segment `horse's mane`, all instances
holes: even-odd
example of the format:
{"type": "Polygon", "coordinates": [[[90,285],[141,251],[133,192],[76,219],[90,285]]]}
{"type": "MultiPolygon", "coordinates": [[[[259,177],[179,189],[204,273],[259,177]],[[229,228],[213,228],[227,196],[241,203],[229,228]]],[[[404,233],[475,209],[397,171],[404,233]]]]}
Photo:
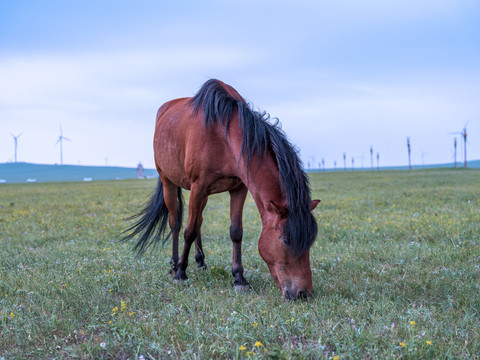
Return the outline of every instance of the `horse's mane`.
{"type": "Polygon", "coordinates": [[[249,168],[254,155],[264,156],[270,153],[274,159],[279,170],[281,187],[286,197],[286,201],[289,214],[284,230],[285,243],[297,256],[306,252],[314,242],[317,232],[317,224],[311,212],[310,207],[311,198],[308,177],[304,171],[296,149],[288,140],[284,131],[280,128],[278,119],[275,123],[269,122],[270,117],[266,112],[261,113],[253,110],[232,88],[218,80],[212,79],[205,83],[195,96],[190,101],[196,114],[201,109],[204,115],[204,121],[206,125],[220,124],[225,126],[225,132],[228,137],[228,129],[233,111],[238,109],[240,123],[243,133],[241,152],[247,156],[247,169],[249,168]]]}

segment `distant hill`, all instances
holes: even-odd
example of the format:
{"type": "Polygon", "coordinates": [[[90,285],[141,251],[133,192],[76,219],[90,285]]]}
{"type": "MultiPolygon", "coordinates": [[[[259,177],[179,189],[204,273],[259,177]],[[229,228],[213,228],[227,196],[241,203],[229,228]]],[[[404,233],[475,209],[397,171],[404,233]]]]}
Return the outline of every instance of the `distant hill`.
{"type": "MultiPolygon", "coordinates": [[[[413,170],[429,169],[448,168],[454,168],[454,163],[445,163],[443,164],[438,164],[416,165],[412,165],[413,170]]],[[[390,166],[380,167],[380,170],[409,170],[408,165],[406,166],[390,166]]],[[[470,169],[480,169],[480,160],[471,160],[473,161],[468,161],[467,166],[470,169]]],[[[369,171],[370,167],[364,166],[366,167],[356,167],[354,171],[369,171]]],[[[463,162],[457,162],[457,168],[463,169],[463,162]]],[[[320,169],[309,169],[308,171],[316,172],[320,171],[320,169]]],[[[343,170],[343,166],[341,167],[337,167],[336,171],[344,171],[343,170]]],[[[326,171],[335,171],[335,170],[331,168],[327,168],[326,171]]],[[[347,167],[347,171],[351,171],[351,167],[347,167]]],[[[375,170],[377,169],[375,166],[375,170]]]]}
{"type": "MultiPolygon", "coordinates": [[[[455,164],[451,163],[446,163],[442,164],[438,164],[418,165],[412,165],[412,169],[420,169],[441,168],[453,168],[455,164]]],[[[471,168],[480,169],[480,160],[471,160],[473,161],[468,161],[467,166],[469,168],[471,168]]],[[[382,167],[379,169],[384,170],[408,170],[408,166],[399,166],[395,167],[382,167]]],[[[457,162],[457,168],[461,168],[465,167],[463,162],[457,162]]]]}
{"type": "MultiPolygon", "coordinates": [[[[0,166],[0,183],[48,182],[81,181],[87,181],[133,179],[137,178],[136,168],[100,166],[55,165],[49,165],[25,163],[2,163],[0,166]]],[[[453,163],[445,164],[418,166],[413,166],[413,169],[444,168],[453,168],[453,163]]],[[[144,172],[145,177],[158,177],[157,173],[155,169],[145,169],[144,172]]],[[[473,168],[480,169],[480,160],[468,161],[468,167],[473,168]]],[[[409,166],[399,166],[397,167],[381,167],[380,170],[406,170],[409,166]]],[[[356,168],[357,171],[370,170],[366,167],[364,168],[356,168]]],[[[462,168],[464,163],[457,163],[457,167],[462,168]]],[[[318,169],[313,169],[310,171],[318,171],[318,169]]],[[[328,169],[329,172],[334,169],[328,169]]]]}
{"type": "MultiPolygon", "coordinates": [[[[86,166],[64,165],[49,165],[25,163],[2,163],[0,166],[0,183],[45,182],[68,181],[84,181],[132,179],[137,178],[136,168],[100,166],[86,166]]],[[[147,177],[157,177],[157,173],[155,169],[145,169],[143,174],[147,177]]]]}

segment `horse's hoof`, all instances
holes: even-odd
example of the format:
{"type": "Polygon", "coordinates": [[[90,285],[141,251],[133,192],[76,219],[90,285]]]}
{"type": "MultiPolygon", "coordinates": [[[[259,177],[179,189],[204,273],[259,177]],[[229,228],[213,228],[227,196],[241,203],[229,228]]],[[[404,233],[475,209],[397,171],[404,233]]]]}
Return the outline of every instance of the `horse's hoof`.
{"type": "Polygon", "coordinates": [[[188,280],[188,278],[185,271],[180,269],[178,269],[174,276],[174,280],[175,282],[182,281],[182,282],[188,280]]]}
{"type": "Polygon", "coordinates": [[[246,283],[248,284],[233,284],[233,288],[235,292],[244,293],[248,292],[252,289],[251,288],[250,284],[246,283]]]}
{"type": "Polygon", "coordinates": [[[207,269],[207,265],[204,263],[198,263],[197,265],[197,269],[200,270],[205,270],[207,269]]]}

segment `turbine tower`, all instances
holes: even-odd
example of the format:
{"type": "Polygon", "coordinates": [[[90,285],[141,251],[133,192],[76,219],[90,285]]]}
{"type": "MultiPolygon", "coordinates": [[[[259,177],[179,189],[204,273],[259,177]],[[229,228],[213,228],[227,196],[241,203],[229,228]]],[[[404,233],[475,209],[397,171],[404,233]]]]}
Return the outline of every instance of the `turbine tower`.
{"type": "Polygon", "coordinates": [[[467,122],[464,127],[461,133],[460,133],[464,140],[464,167],[467,168],[467,130],[466,126],[468,122],[467,122]]]}
{"type": "Polygon", "coordinates": [[[374,167],[373,164],[373,146],[370,146],[370,150],[371,166],[371,167],[372,172],[374,167]]]}
{"type": "Polygon", "coordinates": [[[71,140],[63,136],[62,128],[60,124],[60,134],[58,139],[56,143],[55,144],[61,143],[60,144],[60,165],[63,165],[63,140],[65,140],[71,142],[71,140]]]}
{"type": "Polygon", "coordinates": [[[457,165],[457,139],[455,136],[454,141],[454,166],[456,169],[457,165]]]}
{"type": "MultiPolygon", "coordinates": [[[[464,126],[461,132],[457,132],[449,133],[450,134],[460,134],[462,138],[463,136],[464,150],[464,167],[467,168],[467,127],[468,121],[467,121],[464,126]]],[[[456,166],[456,153],[457,141],[455,137],[454,139],[454,150],[455,164],[455,168],[456,166]]]]}
{"type": "Polygon", "coordinates": [[[15,136],[15,135],[11,133],[11,134],[14,139],[14,162],[17,163],[17,151],[18,139],[23,133],[18,134],[20,135],[15,136]]]}
{"type": "Polygon", "coordinates": [[[420,149],[422,161],[422,166],[426,165],[425,164],[424,159],[425,155],[427,155],[429,154],[425,152],[421,149],[420,149]]]}
{"type": "Polygon", "coordinates": [[[411,170],[411,149],[410,140],[408,136],[407,138],[407,142],[408,156],[409,166],[409,170],[411,170]]]}

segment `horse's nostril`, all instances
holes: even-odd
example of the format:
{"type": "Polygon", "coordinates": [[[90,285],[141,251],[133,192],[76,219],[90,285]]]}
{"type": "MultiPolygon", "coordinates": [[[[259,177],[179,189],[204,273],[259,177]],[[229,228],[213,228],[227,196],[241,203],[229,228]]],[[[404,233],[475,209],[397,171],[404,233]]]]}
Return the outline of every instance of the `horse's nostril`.
{"type": "Polygon", "coordinates": [[[284,296],[286,300],[294,300],[295,298],[292,293],[288,290],[285,290],[284,292],[284,296]]]}
{"type": "Polygon", "coordinates": [[[305,300],[308,298],[309,294],[307,291],[300,290],[302,291],[299,291],[297,295],[297,299],[304,300],[305,300]]]}

